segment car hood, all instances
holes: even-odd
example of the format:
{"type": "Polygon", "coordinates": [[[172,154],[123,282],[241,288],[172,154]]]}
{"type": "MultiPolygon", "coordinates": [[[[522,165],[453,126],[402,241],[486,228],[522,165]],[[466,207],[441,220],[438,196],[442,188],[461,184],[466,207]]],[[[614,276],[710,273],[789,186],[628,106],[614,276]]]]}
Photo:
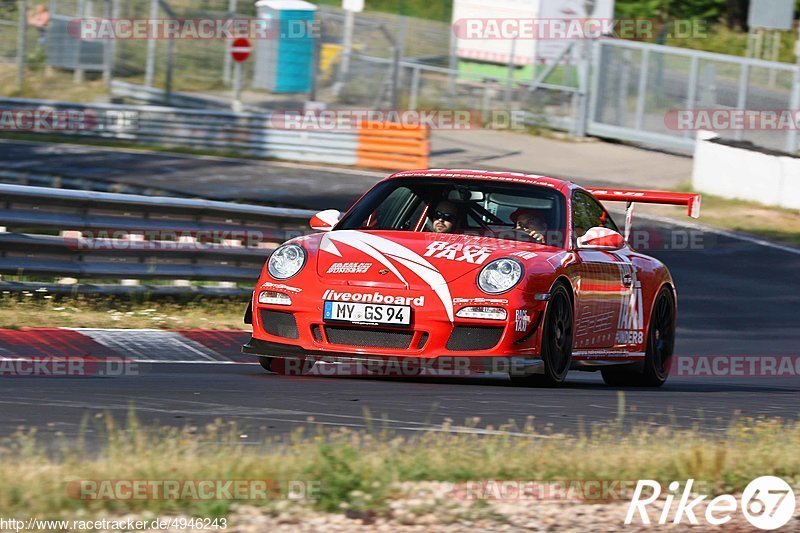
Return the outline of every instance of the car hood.
{"type": "Polygon", "coordinates": [[[477,271],[493,259],[513,255],[525,263],[536,257],[544,260],[559,250],[538,244],[462,235],[444,235],[426,232],[339,230],[327,233],[308,236],[305,245],[313,255],[308,260],[314,262],[319,280],[354,285],[382,286],[415,289],[431,289],[477,271]]]}

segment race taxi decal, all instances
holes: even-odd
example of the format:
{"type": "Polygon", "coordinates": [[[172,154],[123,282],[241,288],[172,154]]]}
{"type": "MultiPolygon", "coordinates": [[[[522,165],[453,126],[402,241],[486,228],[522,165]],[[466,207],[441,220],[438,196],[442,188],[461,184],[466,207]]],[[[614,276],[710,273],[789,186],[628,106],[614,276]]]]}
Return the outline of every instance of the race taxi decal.
{"type": "Polygon", "coordinates": [[[444,241],[436,241],[429,244],[424,255],[426,257],[432,257],[436,259],[446,259],[456,261],[464,261],[468,263],[480,265],[484,263],[495,250],[486,246],[457,243],[451,243],[444,241]]]}
{"type": "Polygon", "coordinates": [[[527,330],[529,325],[531,322],[531,318],[528,314],[528,311],[524,309],[517,309],[515,312],[515,332],[523,332],[527,330]]]}
{"type": "MultiPolygon", "coordinates": [[[[634,283],[634,289],[627,295],[623,296],[623,300],[620,312],[616,336],[616,344],[641,344],[643,341],[643,311],[641,282],[637,280],[634,283]]],[[[635,280],[635,271],[633,275],[635,280]]]]}
{"type": "Polygon", "coordinates": [[[346,262],[338,262],[331,264],[327,271],[327,274],[362,274],[367,273],[372,266],[372,263],[346,262]]]}
{"type": "Polygon", "coordinates": [[[393,241],[379,236],[354,230],[341,230],[324,234],[320,243],[320,250],[342,258],[342,254],[335,243],[339,243],[352,247],[371,257],[382,265],[392,273],[408,288],[410,285],[397,268],[397,264],[401,265],[411,271],[429,286],[441,301],[450,322],[454,322],[454,312],[451,293],[443,276],[430,262],[412,250],[393,241]]]}

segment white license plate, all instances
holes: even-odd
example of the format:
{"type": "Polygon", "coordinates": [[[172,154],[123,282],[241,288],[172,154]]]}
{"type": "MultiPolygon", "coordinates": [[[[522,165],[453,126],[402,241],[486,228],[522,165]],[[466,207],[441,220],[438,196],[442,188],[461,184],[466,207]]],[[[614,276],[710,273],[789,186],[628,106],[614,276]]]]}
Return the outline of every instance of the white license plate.
{"type": "Polygon", "coordinates": [[[324,320],[341,321],[355,323],[383,324],[394,325],[411,325],[411,308],[407,306],[373,304],[333,301],[325,301],[323,316],[324,320]]]}

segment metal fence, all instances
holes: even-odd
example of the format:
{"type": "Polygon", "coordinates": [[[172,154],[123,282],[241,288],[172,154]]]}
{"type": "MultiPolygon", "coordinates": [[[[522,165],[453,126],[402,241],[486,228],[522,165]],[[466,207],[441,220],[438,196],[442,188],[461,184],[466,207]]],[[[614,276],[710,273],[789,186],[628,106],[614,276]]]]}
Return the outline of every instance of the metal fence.
{"type": "MultiPolygon", "coordinates": [[[[591,99],[587,127],[589,134],[689,151],[694,148],[696,131],[675,129],[666,116],[673,110],[787,110],[800,108],[800,66],[623,40],[601,40],[594,43],[592,69],[594,74],[590,91],[591,99]]],[[[764,147],[795,152],[799,146],[795,128],[784,130],[748,130],[741,128],[728,132],[721,132],[723,137],[749,141],[764,147]]]]}
{"type": "Polygon", "coordinates": [[[235,204],[214,201],[132,195],[0,184],[0,273],[16,276],[23,281],[32,276],[40,280],[56,278],[68,283],[84,280],[132,280],[184,280],[188,289],[188,281],[212,281],[253,283],[270,252],[277,244],[308,231],[307,223],[314,211],[235,204]]]}
{"type": "Polygon", "coordinates": [[[230,152],[267,158],[396,169],[426,168],[429,154],[428,131],[424,126],[376,127],[359,123],[323,128],[284,128],[292,115],[269,113],[238,113],[208,109],[203,110],[154,106],[130,106],[111,104],[78,104],[70,102],[14,98],[0,99],[0,108],[9,111],[17,110],[29,116],[30,132],[73,137],[90,137],[150,145],[187,147],[207,151],[230,152]]]}

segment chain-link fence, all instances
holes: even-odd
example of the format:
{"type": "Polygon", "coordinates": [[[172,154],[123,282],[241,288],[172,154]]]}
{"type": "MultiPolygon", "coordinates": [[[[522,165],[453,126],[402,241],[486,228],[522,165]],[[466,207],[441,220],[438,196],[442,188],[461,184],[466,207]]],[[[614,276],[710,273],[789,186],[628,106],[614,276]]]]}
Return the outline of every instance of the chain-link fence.
{"type": "MultiPolygon", "coordinates": [[[[230,41],[221,39],[177,39],[173,40],[157,39],[152,41],[118,40],[115,60],[114,75],[132,81],[141,77],[149,86],[164,87],[171,81],[173,90],[202,92],[222,90],[230,86],[232,79],[232,63],[230,59],[230,41]],[[147,72],[148,52],[153,55],[152,72],[147,72]]],[[[233,18],[255,17],[253,2],[231,2],[227,0],[207,0],[200,2],[173,0],[158,3],[155,17],[151,16],[153,2],[149,0],[132,0],[123,3],[120,17],[129,19],[152,18],[179,18],[209,20],[233,18]]],[[[243,64],[245,79],[251,80],[253,61],[243,64]]]]}
{"type": "MultiPolygon", "coordinates": [[[[529,124],[638,142],[685,151],[692,150],[696,128],[675,128],[668,118],[674,110],[755,110],[800,108],[800,85],[798,66],[614,39],[574,43],[579,47],[570,58],[586,57],[585,72],[579,61],[523,66],[463,62],[456,57],[457,41],[450,24],[383,13],[356,13],[350,22],[344,10],[330,6],[318,6],[314,30],[314,57],[310,62],[313,80],[309,92],[277,94],[254,87],[253,80],[271,68],[257,44],[252,58],[243,64],[246,96],[252,105],[276,109],[301,106],[310,100],[353,109],[466,109],[490,119],[494,111],[524,110],[529,124]]],[[[233,72],[229,39],[117,39],[86,43],[68,34],[66,27],[73,18],[100,17],[120,19],[208,19],[251,18],[259,16],[252,0],[50,0],[47,4],[52,19],[44,45],[37,30],[29,27],[25,38],[27,65],[34,68],[47,64],[68,71],[73,68],[166,92],[178,91],[216,98],[216,103],[230,101],[233,72]]],[[[724,136],[755,143],[768,148],[795,151],[797,147],[796,127],[793,131],[738,128],[722,132],[724,136]]],[[[17,55],[18,2],[0,2],[0,29],[0,61],[12,62],[17,55]]],[[[42,2],[28,1],[29,8],[42,2]]]]}
{"type": "MultiPolygon", "coordinates": [[[[342,71],[345,42],[345,13],[342,9],[322,5],[317,14],[319,39],[315,59],[315,99],[323,102],[361,108],[391,107],[394,102],[402,108],[462,108],[489,110],[513,102],[529,108],[532,100],[541,100],[542,92],[533,93],[509,81],[506,75],[454,71],[457,67],[451,26],[447,23],[382,13],[359,13],[354,16],[351,52],[347,72],[342,71]]],[[[98,17],[121,19],[176,18],[213,19],[256,17],[254,3],[231,0],[50,0],[51,25],[46,50],[51,57],[49,63],[60,68],[84,67],[87,72],[101,72],[108,62],[109,75],[127,82],[176,91],[203,93],[219,93],[230,89],[232,70],[229,50],[230,42],[222,39],[174,40],[117,39],[91,43],[79,43],[66,29],[71,19],[98,17]],[[72,64],[65,59],[76,57],[72,64]]],[[[15,61],[17,20],[0,20],[9,30],[0,41],[0,56],[15,61]]],[[[244,63],[245,89],[249,88],[259,58],[244,63]]],[[[31,47],[36,41],[35,31],[27,31],[31,47]]]]}
{"type": "MultiPolygon", "coordinates": [[[[166,88],[169,84],[173,90],[204,92],[223,89],[230,84],[232,68],[230,58],[229,41],[220,39],[117,39],[103,43],[112,48],[112,76],[131,82],[140,82],[150,86],[166,88]]],[[[57,0],[59,14],[77,16],[83,10],[82,17],[110,16],[115,19],[139,20],[152,19],[183,19],[214,20],[250,17],[256,15],[252,2],[239,3],[228,0],[205,0],[201,1],[177,0],[160,1],[148,0],[107,0],[87,4],[79,0],[57,0]]],[[[244,65],[246,80],[252,75],[249,63],[244,65]]]]}
{"type": "MultiPolygon", "coordinates": [[[[0,19],[0,63],[15,63],[17,56],[17,52],[18,24],[16,20],[0,19]]],[[[11,14],[5,14],[6,17],[11,14]]]]}
{"type": "Polygon", "coordinates": [[[19,34],[20,22],[19,2],[0,1],[0,64],[11,65],[16,63],[20,44],[22,44],[26,58],[26,63],[35,64],[43,61],[44,53],[39,42],[39,34],[31,28],[28,28],[25,13],[22,16],[26,29],[23,41],[21,43],[19,34]]]}
{"type": "MultiPolygon", "coordinates": [[[[380,107],[390,107],[394,101],[401,107],[415,107],[423,96],[418,89],[422,77],[427,77],[429,73],[435,78],[439,78],[435,68],[413,68],[404,65],[412,63],[424,67],[445,67],[449,66],[450,36],[450,25],[443,22],[417,19],[397,15],[377,13],[360,13],[353,16],[352,42],[348,68],[343,72],[344,55],[346,51],[346,15],[342,10],[327,6],[321,6],[319,17],[321,24],[317,98],[323,101],[367,108],[380,107]],[[396,98],[391,98],[394,90],[396,98]]],[[[435,98],[437,106],[442,104],[435,98]]]]}
{"type": "MultiPolygon", "coordinates": [[[[251,18],[255,16],[254,3],[229,0],[52,0],[45,2],[32,0],[27,2],[28,12],[33,11],[38,6],[44,6],[49,16],[49,22],[45,31],[40,31],[26,22],[25,66],[35,74],[43,67],[48,66],[69,70],[76,69],[90,73],[109,71],[106,75],[163,88],[171,83],[173,89],[200,92],[222,89],[230,85],[233,71],[228,39],[100,39],[93,41],[82,41],[75,36],[78,19],[125,19],[129,20],[174,19],[219,20],[233,18],[251,18]]],[[[20,12],[16,0],[5,9],[0,5],[0,62],[11,63],[17,61],[19,17],[26,18],[26,14],[20,12]]],[[[246,80],[252,77],[252,61],[244,65],[246,80]]],[[[80,76],[75,79],[79,82],[84,78],[80,76]]]]}

